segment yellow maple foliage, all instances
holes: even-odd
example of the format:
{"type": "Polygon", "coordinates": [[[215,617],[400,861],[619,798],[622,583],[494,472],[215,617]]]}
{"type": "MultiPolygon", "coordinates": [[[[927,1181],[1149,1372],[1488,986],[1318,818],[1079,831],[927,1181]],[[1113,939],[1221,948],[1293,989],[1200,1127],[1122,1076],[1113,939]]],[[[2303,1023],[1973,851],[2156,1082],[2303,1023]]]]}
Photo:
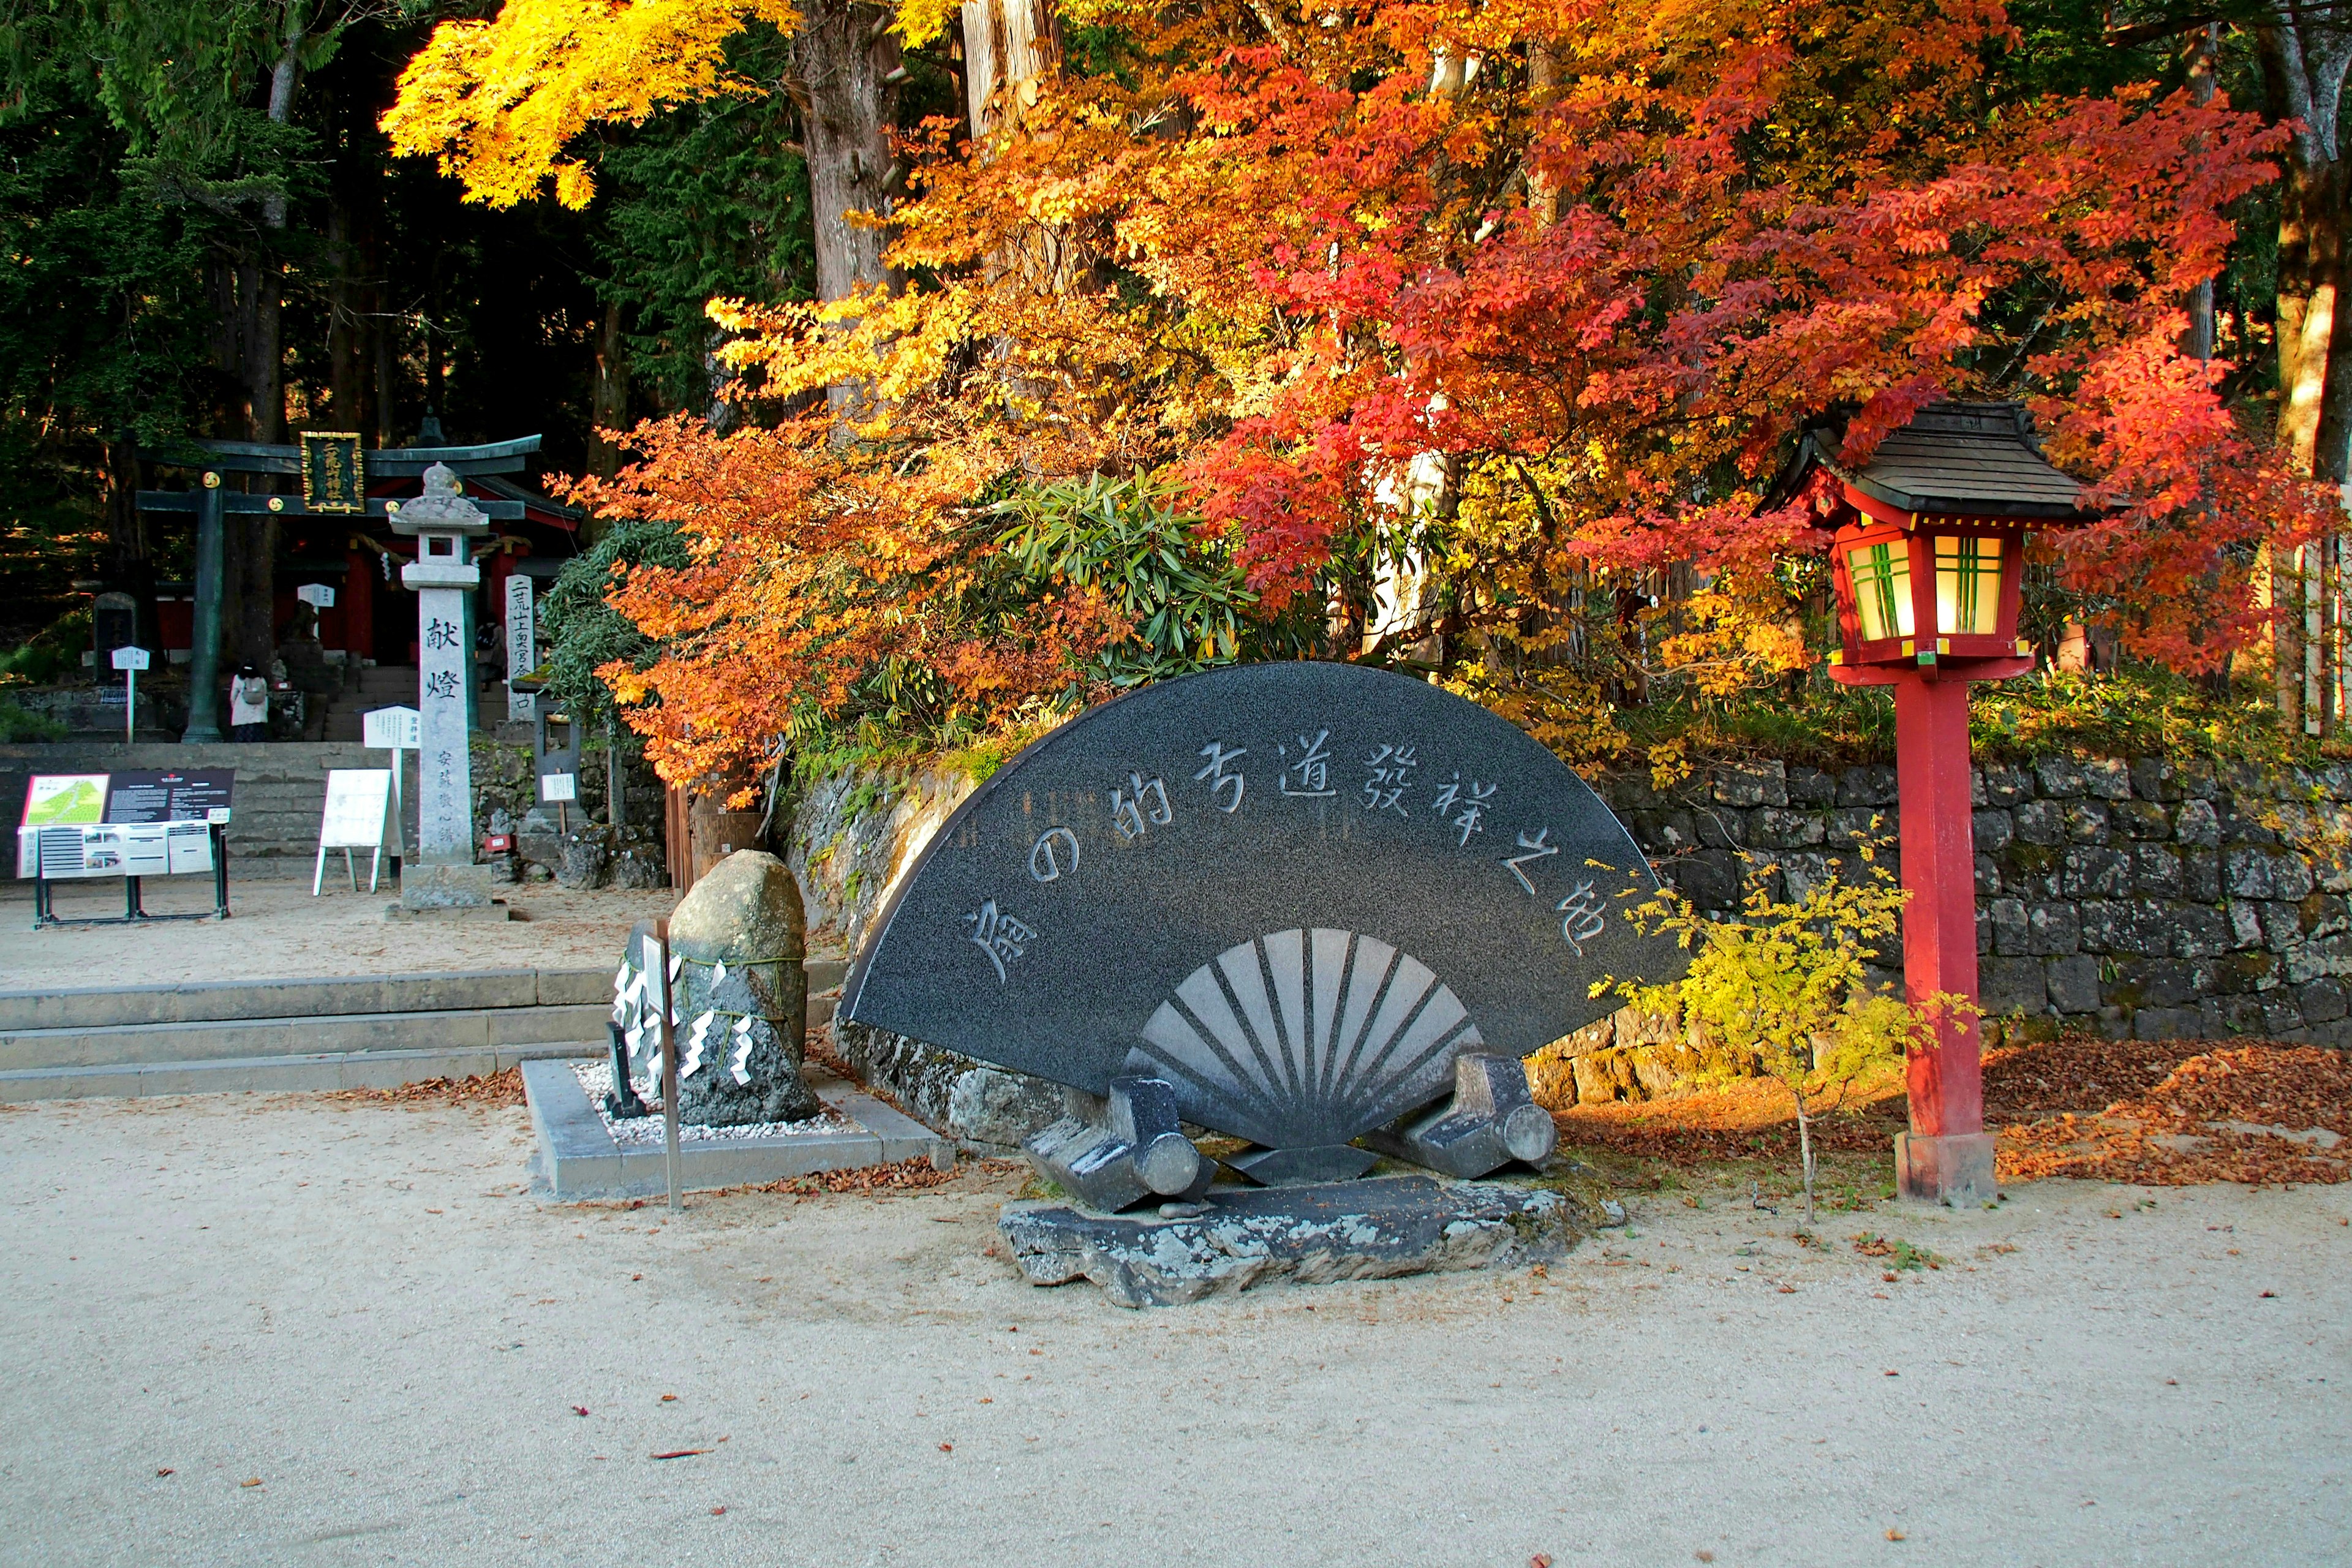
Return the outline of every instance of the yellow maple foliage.
{"type": "Polygon", "coordinates": [[[442,171],[462,181],[467,200],[504,208],[531,198],[550,183],[563,206],[583,208],[595,192],[593,174],[566,147],[593,123],[640,123],[659,109],[726,93],[766,90],[725,70],[725,42],[752,21],[764,21],[787,33],[799,26],[799,12],[783,0],[509,0],[494,19],[444,21],[400,76],[398,99],[381,121],[398,154],[435,156],[442,171]]]}

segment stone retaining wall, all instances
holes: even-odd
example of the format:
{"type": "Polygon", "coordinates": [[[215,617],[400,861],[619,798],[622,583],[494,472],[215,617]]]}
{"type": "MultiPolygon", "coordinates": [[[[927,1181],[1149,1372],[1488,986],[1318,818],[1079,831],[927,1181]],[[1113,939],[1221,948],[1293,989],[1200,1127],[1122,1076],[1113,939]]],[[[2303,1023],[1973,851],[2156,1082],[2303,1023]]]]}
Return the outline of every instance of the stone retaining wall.
{"type": "MultiPolygon", "coordinates": [[[[1982,997],[1990,1019],[2010,1026],[2070,1022],[2142,1039],[2262,1037],[2352,1045],[2346,977],[2352,974],[2351,874],[2342,862],[2352,823],[2352,764],[2269,777],[2249,768],[2143,760],[2049,758],[1973,769],[1978,922],[1982,997]]],[[[1685,785],[1660,792],[1641,777],[1607,778],[1597,785],[1661,872],[1703,910],[1734,909],[1748,868],[1763,868],[1778,891],[1794,892],[1835,868],[1851,879],[1865,872],[1853,851],[1865,837],[1884,841],[1878,861],[1900,876],[1895,771],[1873,765],[1833,773],[1768,763],[1715,769],[1685,785]]],[[[1885,979],[1896,979],[1900,949],[1890,944],[1885,979]]]]}
{"type": "MultiPolygon", "coordinates": [[[[1978,923],[1987,1040],[2075,1026],[2142,1039],[2263,1037],[2352,1046],[2352,875],[2341,863],[2352,835],[2352,764],[2272,777],[2248,768],[2140,760],[2051,757],[1973,770],[1978,923]]],[[[1892,766],[1862,766],[1831,772],[1773,762],[1713,768],[1664,791],[1638,773],[1592,781],[1664,877],[1706,911],[1736,910],[1747,874],[1762,871],[1774,896],[1796,895],[1832,870],[1849,881],[1868,874],[1857,847],[1874,841],[1875,862],[1900,878],[1898,790],[1892,766]]],[[[801,880],[812,933],[852,954],[898,879],[972,784],[947,774],[894,781],[847,773],[824,781],[799,805],[789,861],[801,880]]],[[[1012,1143],[1027,1121],[1051,1120],[1059,1100],[1048,1086],[910,1041],[845,1027],[840,1045],[857,1068],[935,1125],[983,1146],[1012,1143]]],[[[1654,1098],[1675,1091],[1695,1060],[1664,1021],[1619,1013],[1537,1053],[1529,1068],[1538,1099],[1549,1106],[1654,1098]]],[[[1873,979],[1900,987],[1899,941],[1890,942],[1873,979]]]]}

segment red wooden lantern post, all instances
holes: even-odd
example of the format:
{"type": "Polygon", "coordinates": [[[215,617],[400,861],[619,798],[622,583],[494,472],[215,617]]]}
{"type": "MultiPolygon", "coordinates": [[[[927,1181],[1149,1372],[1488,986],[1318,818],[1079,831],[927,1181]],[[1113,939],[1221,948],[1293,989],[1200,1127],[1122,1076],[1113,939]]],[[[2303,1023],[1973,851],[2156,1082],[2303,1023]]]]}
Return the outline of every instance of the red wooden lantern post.
{"type": "MultiPolygon", "coordinates": [[[[1832,678],[1843,685],[1892,685],[1896,707],[1902,883],[1911,895],[1903,918],[1906,990],[1915,1002],[1941,993],[1979,998],[1968,692],[1970,682],[2008,679],[2035,667],[2031,645],[2017,636],[2026,528],[2088,519],[2077,500],[2080,486],[2041,458],[2021,405],[1935,404],[1924,409],[1858,468],[1837,461],[1817,437],[1808,437],[1791,481],[1820,466],[1836,481],[1828,525],[1835,529],[1832,562],[1843,648],[1831,658],[1832,678]]],[[[1990,1201],[1996,1194],[1992,1139],[1984,1131],[1978,1025],[1972,1016],[1943,1019],[1933,1048],[1913,1054],[1907,1065],[1910,1129],[1896,1137],[1897,1186],[1906,1196],[1951,1204],[1990,1201]]]]}

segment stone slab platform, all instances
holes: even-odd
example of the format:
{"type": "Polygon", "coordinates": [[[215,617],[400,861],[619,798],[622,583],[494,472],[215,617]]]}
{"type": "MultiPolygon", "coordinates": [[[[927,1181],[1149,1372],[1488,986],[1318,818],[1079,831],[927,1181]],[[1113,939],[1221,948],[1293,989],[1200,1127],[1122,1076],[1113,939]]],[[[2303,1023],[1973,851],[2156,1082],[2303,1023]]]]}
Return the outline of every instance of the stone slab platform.
{"type": "MultiPolygon", "coordinates": [[[[855,1125],[840,1133],[681,1142],[679,1157],[681,1190],[708,1190],[927,1157],[944,1169],[956,1158],[954,1145],[915,1120],[838,1080],[813,1079],[810,1085],[824,1103],[855,1125]]],[[[569,1061],[541,1059],[521,1064],[525,1089],[538,1146],[532,1161],[534,1187],[559,1200],[649,1196],[667,1193],[666,1155],[662,1146],[624,1146],[614,1142],[569,1061]]]]}
{"type": "Polygon", "coordinates": [[[1313,1283],[1487,1268],[1509,1268],[1558,1257],[1593,1224],[1575,1199],[1552,1191],[1490,1183],[1453,1183],[1414,1174],[1309,1185],[1212,1189],[1201,1214],[1164,1218],[1153,1214],[1103,1215],[1052,1201],[1006,1205],[999,1226],[1024,1273],[1034,1285],[1092,1279],[1115,1304],[1131,1308],[1184,1303],[1277,1279],[1313,1283]]]}

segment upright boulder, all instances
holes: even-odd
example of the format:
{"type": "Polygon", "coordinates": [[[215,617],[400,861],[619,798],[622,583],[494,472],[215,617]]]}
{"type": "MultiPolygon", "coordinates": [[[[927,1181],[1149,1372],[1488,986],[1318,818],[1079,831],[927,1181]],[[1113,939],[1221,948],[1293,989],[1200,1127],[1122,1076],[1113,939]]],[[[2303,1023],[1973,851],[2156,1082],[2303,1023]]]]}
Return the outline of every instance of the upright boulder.
{"type": "Polygon", "coordinates": [[[805,920],[797,884],[784,863],[765,852],[747,850],[731,854],[697,881],[668,920],[670,952],[679,964],[680,1119],[708,1126],[801,1120],[823,1110],[802,1079],[806,1008],[805,920]]]}

